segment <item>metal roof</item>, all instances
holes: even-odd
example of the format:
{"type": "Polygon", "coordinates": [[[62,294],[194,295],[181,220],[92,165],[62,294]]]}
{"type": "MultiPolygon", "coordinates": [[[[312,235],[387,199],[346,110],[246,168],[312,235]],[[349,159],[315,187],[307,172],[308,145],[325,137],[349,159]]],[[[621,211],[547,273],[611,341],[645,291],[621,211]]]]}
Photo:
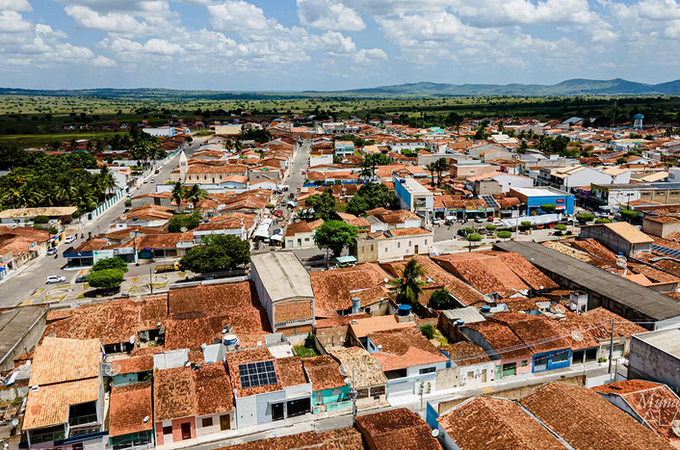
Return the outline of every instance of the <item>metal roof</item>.
{"type": "MultiPolygon", "coordinates": [[[[0,314],[0,364],[4,362],[19,341],[24,338],[25,334],[29,333],[33,327],[47,312],[47,308],[43,306],[27,306],[13,309],[0,314]]],[[[35,342],[26,342],[29,347],[38,343],[36,338],[35,342]]]]}
{"type": "Polygon", "coordinates": [[[595,267],[589,264],[533,242],[510,242],[496,243],[493,248],[505,251],[518,253],[541,270],[552,272],[564,278],[571,280],[587,289],[657,321],[664,320],[680,316],[680,302],[670,297],[616,275],[595,267]]]}
{"type": "Polygon", "coordinates": [[[251,259],[253,267],[257,272],[262,283],[273,302],[281,301],[287,299],[304,297],[313,298],[313,293],[310,276],[307,271],[303,266],[293,252],[271,252],[261,254],[253,255],[251,259]]]}

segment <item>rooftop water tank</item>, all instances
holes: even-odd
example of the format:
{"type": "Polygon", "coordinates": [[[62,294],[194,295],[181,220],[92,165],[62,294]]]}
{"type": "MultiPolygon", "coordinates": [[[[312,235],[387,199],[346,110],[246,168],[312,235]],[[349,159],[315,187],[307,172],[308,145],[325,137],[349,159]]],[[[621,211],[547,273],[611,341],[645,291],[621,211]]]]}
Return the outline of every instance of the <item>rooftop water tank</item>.
{"type": "Polygon", "coordinates": [[[490,313],[491,311],[491,306],[487,305],[483,305],[481,308],[481,312],[484,313],[490,313]]]}
{"type": "Polygon", "coordinates": [[[412,306],[403,304],[398,306],[398,315],[401,316],[409,316],[411,312],[412,306]]]}
{"type": "Polygon", "coordinates": [[[228,334],[224,336],[224,345],[229,347],[230,346],[234,346],[238,344],[239,340],[237,336],[233,334],[228,334]]]}

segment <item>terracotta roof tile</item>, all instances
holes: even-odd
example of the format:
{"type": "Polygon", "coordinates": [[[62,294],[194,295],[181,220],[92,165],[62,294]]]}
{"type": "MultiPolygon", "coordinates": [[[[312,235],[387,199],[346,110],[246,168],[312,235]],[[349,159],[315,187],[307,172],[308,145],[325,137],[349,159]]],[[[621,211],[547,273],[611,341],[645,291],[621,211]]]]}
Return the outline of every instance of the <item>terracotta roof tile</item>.
{"type": "Polygon", "coordinates": [[[455,364],[459,366],[473,365],[491,361],[491,360],[482,348],[470,342],[460,342],[453,344],[440,347],[439,350],[447,353],[455,364]]]}
{"type": "Polygon", "coordinates": [[[155,422],[181,418],[195,415],[194,386],[193,388],[192,370],[188,367],[181,367],[154,371],[153,387],[154,405],[154,418],[155,422]]]}
{"type": "Polygon", "coordinates": [[[421,365],[445,362],[449,359],[438,351],[422,334],[419,330],[414,327],[375,332],[368,335],[372,343],[376,346],[382,346],[379,351],[373,354],[373,355],[385,371],[397,370],[421,365]]]}
{"type": "Polygon", "coordinates": [[[364,450],[361,434],[353,428],[344,428],[342,429],[320,433],[313,431],[292,435],[266,439],[219,448],[214,450],[315,450],[364,450]]]}
{"type": "Polygon", "coordinates": [[[68,419],[69,406],[89,402],[96,401],[99,397],[99,378],[90,378],[41,386],[39,390],[29,392],[22,429],[27,430],[48,427],[66,423],[68,419]]]}
{"type": "Polygon", "coordinates": [[[77,340],[46,337],[36,349],[33,359],[30,382],[31,386],[52,384],[78,380],[99,376],[99,364],[102,360],[101,345],[99,340],[77,340]]]}
{"type": "Polygon", "coordinates": [[[651,450],[674,449],[671,445],[652,431],[590,389],[562,384],[550,383],[521,398],[519,402],[547,426],[558,434],[572,446],[578,449],[603,450],[651,450]]]}
{"type": "Polygon", "coordinates": [[[440,416],[437,420],[455,443],[462,450],[508,450],[512,449],[535,450],[565,450],[564,445],[537,421],[524,411],[515,402],[497,398],[476,397],[459,405],[452,410],[440,416]]]}
{"type": "Polygon", "coordinates": [[[377,264],[367,263],[353,267],[326,271],[311,272],[310,276],[315,298],[315,308],[320,309],[329,309],[340,311],[352,308],[352,297],[358,297],[362,299],[362,306],[367,306],[389,296],[385,290],[366,292],[368,290],[384,285],[384,280],[390,276],[377,264]],[[384,297],[376,298],[383,294],[384,297]]]}
{"type": "Polygon", "coordinates": [[[382,368],[375,358],[367,351],[360,347],[349,347],[330,350],[330,354],[340,362],[342,368],[348,376],[354,376],[354,380],[356,388],[361,388],[387,384],[387,379],[384,374],[382,368]]]}
{"type": "Polygon", "coordinates": [[[141,356],[122,359],[119,359],[112,361],[112,369],[118,374],[127,374],[145,372],[153,370],[153,358],[152,354],[147,356],[141,356]]]}
{"type": "Polygon", "coordinates": [[[205,415],[222,413],[234,410],[234,403],[233,392],[230,378],[227,373],[224,363],[219,362],[208,364],[203,364],[200,369],[193,371],[193,377],[195,393],[195,403],[196,415],[201,416],[205,415]]]}
{"type": "Polygon", "coordinates": [[[231,310],[243,308],[251,308],[259,304],[254,287],[249,280],[244,282],[228,283],[213,285],[201,285],[187,288],[171,289],[168,294],[168,302],[169,314],[174,315],[195,312],[202,312],[208,315],[217,315],[231,310]]]}
{"type": "Polygon", "coordinates": [[[315,391],[338,388],[346,386],[345,378],[340,372],[340,366],[331,356],[325,355],[323,356],[311,357],[302,359],[303,366],[312,384],[312,389],[315,391]]]}
{"type": "Polygon", "coordinates": [[[151,382],[150,382],[137,383],[121,387],[114,387],[111,392],[110,400],[109,419],[109,435],[113,437],[139,432],[153,430],[152,409],[152,393],[151,382]],[[146,423],[144,421],[145,416],[149,418],[146,423]]]}
{"type": "Polygon", "coordinates": [[[430,427],[415,413],[405,408],[398,409],[356,417],[356,426],[362,434],[372,450],[391,450],[395,449],[406,450],[441,450],[441,446],[436,438],[432,437],[430,427]]]}

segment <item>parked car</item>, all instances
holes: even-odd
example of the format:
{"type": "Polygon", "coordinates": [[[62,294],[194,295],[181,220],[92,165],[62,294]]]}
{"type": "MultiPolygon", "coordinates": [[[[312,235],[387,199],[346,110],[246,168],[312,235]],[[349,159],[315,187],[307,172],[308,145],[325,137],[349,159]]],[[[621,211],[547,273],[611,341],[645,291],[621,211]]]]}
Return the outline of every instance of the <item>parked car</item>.
{"type": "Polygon", "coordinates": [[[75,237],[73,236],[67,236],[64,241],[66,244],[70,244],[74,242],[75,241],[75,237]]]}
{"type": "Polygon", "coordinates": [[[87,277],[89,273],[84,275],[83,275],[76,278],[75,282],[78,283],[83,283],[87,281],[87,277]]]}
{"type": "Polygon", "coordinates": [[[160,172],[160,171],[158,168],[156,171],[155,169],[155,174],[159,174],[160,172]]]}
{"type": "Polygon", "coordinates": [[[155,179],[151,179],[150,181],[151,183],[155,183],[156,180],[155,179]]]}
{"type": "Polygon", "coordinates": [[[57,253],[57,249],[53,247],[48,249],[46,255],[49,256],[53,256],[57,253]]]}
{"type": "Polygon", "coordinates": [[[282,210],[277,210],[274,212],[274,216],[277,217],[278,217],[282,216],[283,212],[282,210]]]}
{"type": "Polygon", "coordinates": [[[475,217],[474,222],[477,223],[482,223],[484,222],[484,218],[480,217],[475,217]]]}
{"type": "Polygon", "coordinates": [[[54,276],[48,276],[46,279],[46,284],[51,284],[65,282],[66,280],[67,279],[63,276],[58,276],[52,275],[54,276]]]}

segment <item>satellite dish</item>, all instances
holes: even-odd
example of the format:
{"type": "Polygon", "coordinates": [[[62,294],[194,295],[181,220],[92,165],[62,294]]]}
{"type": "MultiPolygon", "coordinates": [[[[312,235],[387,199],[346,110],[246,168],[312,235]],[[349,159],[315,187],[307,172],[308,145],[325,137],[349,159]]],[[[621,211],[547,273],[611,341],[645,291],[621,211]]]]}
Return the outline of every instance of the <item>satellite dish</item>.
{"type": "Polygon", "coordinates": [[[222,329],[222,334],[227,334],[227,329],[225,328],[222,329]]]}
{"type": "Polygon", "coordinates": [[[109,377],[113,377],[120,373],[121,369],[120,364],[114,362],[109,364],[108,363],[104,364],[102,364],[102,371],[104,375],[109,377]]]}
{"type": "Polygon", "coordinates": [[[261,341],[257,341],[257,345],[258,347],[262,346],[262,342],[261,341]]]}
{"type": "Polygon", "coordinates": [[[143,422],[146,423],[148,422],[150,418],[148,417],[150,416],[146,416],[143,418],[143,422]]]}
{"type": "Polygon", "coordinates": [[[625,256],[621,255],[617,257],[617,261],[616,263],[618,267],[622,268],[626,268],[627,266],[627,259],[625,256]]]}
{"type": "Polygon", "coordinates": [[[191,367],[191,362],[188,361],[185,363],[185,367],[191,367]]]}
{"type": "Polygon", "coordinates": [[[673,432],[676,436],[680,437],[680,420],[673,420],[671,423],[671,427],[673,432]]]}
{"type": "Polygon", "coordinates": [[[579,330],[574,330],[571,334],[571,335],[574,340],[575,341],[579,342],[583,340],[584,336],[583,333],[579,330]]]}
{"type": "Polygon", "coordinates": [[[433,429],[431,433],[432,437],[437,438],[439,435],[439,430],[437,429],[433,429]]]}
{"type": "Polygon", "coordinates": [[[389,282],[389,278],[384,278],[384,282],[387,283],[389,282]]]}
{"type": "Polygon", "coordinates": [[[135,339],[136,337],[134,334],[130,336],[129,340],[130,344],[134,344],[135,343],[135,339]]]}
{"type": "Polygon", "coordinates": [[[182,227],[181,226],[180,230],[183,234],[184,233],[188,231],[188,228],[186,227],[182,227]]]}
{"type": "Polygon", "coordinates": [[[17,426],[19,424],[19,420],[17,419],[13,419],[11,423],[13,426],[17,426]]]}
{"type": "Polygon", "coordinates": [[[201,349],[205,350],[207,346],[207,345],[208,344],[204,343],[202,344],[201,345],[201,349]]]}

